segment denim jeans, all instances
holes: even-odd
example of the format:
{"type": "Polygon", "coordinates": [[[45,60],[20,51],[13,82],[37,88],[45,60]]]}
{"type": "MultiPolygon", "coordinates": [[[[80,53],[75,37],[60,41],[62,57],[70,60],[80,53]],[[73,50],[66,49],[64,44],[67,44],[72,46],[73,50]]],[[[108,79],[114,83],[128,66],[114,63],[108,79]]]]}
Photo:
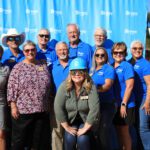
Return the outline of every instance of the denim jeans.
{"type": "MultiPolygon", "coordinates": [[[[65,150],[72,150],[76,149],[76,145],[79,149],[80,150],[90,150],[90,136],[89,132],[85,133],[84,135],[78,136],[74,136],[69,133],[66,131],[65,132],[65,140],[64,138],[65,142],[65,150]]],[[[78,129],[83,127],[84,124],[80,124],[80,125],[73,124],[72,126],[78,128],[78,129]]]]}
{"type": "Polygon", "coordinates": [[[107,103],[109,104],[105,103],[101,103],[101,107],[100,111],[101,109],[100,122],[99,131],[97,132],[99,132],[100,148],[102,150],[110,150],[112,149],[111,140],[111,133],[112,121],[116,111],[115,106],[112,102],[112,104],[107,103]]]}
{"type": "Polygon", "coordinates": [[[137,131],[138,141],[138,145],[139,143],[143,144],[138,146],[138,147],[140,146],[140,150],[150,150],[150,115],[146,115],[145,112],[145,108],[144,110],[140,108],[143,106],[143,105],[145,101],[146,100],[143,100],[140,106],[137,107],[137,113],[139,114],[135,115],[139,117],[138,119],[138,122],[135,123],[137,123],[136,125],[137,129],[138,133],[137,131]]]}

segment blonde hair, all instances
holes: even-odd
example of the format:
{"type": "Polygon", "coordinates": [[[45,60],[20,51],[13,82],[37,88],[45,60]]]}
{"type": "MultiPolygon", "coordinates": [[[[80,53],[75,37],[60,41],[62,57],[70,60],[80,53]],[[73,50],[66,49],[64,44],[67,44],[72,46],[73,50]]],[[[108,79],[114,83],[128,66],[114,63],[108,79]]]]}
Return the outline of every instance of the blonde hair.
{"type": "MultiPolygon", "coordinates": [[[[93,82],[87,71],[85,69],[85,78],[83,82],[82,87],[85,88],[86,92],[89,93],[91,91],[93,82]]],[[[67,92],[71,92],[69,91],[73,90],[74,86],[74,84],[71,78],[70,72],[66,80],[66,88],[67,92]]]]}
{"type": "Polygon", "coordinates": [[[96,63],[95,59],[95,55],[98,50],[103,50],[105,54],[105,62],[103,63],[108,63],[108,54],[105,48],[104,47],[100,47],[98,48],[94,51],[94,53],[92,59],[92,66],[90,70],[90,76],[92,76],[93,75],[95,71],[97,66],[96,63]]]}

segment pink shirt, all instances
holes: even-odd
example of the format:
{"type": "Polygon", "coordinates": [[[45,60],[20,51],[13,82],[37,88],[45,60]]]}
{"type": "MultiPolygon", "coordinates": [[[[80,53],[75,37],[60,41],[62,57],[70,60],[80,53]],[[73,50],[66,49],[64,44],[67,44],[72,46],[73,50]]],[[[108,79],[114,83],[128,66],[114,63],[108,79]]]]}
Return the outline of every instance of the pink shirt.
{"type": "Polygon", "coordinates": [[[31,64],[27,64],[23,62],[19,62],[21,63],[16,64],[12,70],[9,77],[8,86],[7,98],[8,102],[14,101],[15,102],[16,102],[20,114],[30,114],[38,112],[43,112],[48,110],[49,103],[50,87],[50,75],[46,65],[42,64],[39,63],[35,65],[31,64]]]}

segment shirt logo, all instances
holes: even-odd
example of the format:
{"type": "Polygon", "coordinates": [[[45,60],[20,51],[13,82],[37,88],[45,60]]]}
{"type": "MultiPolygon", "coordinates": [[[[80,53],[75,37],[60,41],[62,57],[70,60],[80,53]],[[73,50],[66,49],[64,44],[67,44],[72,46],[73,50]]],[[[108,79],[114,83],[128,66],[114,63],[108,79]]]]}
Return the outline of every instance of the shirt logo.
{"type": "Polygon", "coordinates": [[[123,69],[117,69],[117,73],[119,73],[123,72],[123,69]]]}
{"type": "Polygon", "coordinates": [[[100,71],[101,72],[97,72],[99,73],[97,74],[102,76],[104,73],[100,71]]]}
{"type": "Polygon", "coordinates": [[[88,98],[88,96],[80,96],[80,99],[83,100],[87,100],[88,98]]]}
{"type": "Polygon", "coordinates": [[[139,69],[141,67],[138,65],[134,65],[134,69],[139,69]]]}
{"type": "Polygon", "coordinates": [[[79,52],[78,51],[78,56],[83,56],[84,54],[85,53],[79,52]]]}

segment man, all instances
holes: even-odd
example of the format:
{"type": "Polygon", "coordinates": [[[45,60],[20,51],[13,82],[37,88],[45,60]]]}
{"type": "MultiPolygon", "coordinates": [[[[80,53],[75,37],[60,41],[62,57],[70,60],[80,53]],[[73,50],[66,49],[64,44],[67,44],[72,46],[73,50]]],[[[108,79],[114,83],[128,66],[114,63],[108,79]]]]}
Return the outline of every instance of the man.
{"type": "Polygon", "coordinates": [[[15,64],[23,60],[24,58],[24,54],[23,56],[22,49],[21,51],[19,47],[25,40],[25,34],[23,33],[19,33],[16,29],[12,28],[8,30],[7,34],[3,34],[2,37],[2,44],[7,47],[9,48],[5,50],[2,58],[2,63],[10,67],[11,70],[15,64]]]}
{"type": "Polygon", "coordinates": [[[138,143],[137,150],[146,150],[150,149],[150,144],[149,140],[150,134],[150,63],[144,58],[143,57],[143,53],[144,47],[141,41],[133,41],[131,44],[131,49],[132,57],[129,61],[133,66],[134,67],[135,75],[135,82],[134,89],[133,89],[135,94],[136,104],[136,126],[138,138],[138,143]]]}
{"type": "Polygon", "coordinates": [[[112,58],[111,50],[114,43],[109,39],[107,39],[107,31],[105,29],[101,28],[96,28],[95,33],[94,31],[94,35],[95,45],[91,48],[93,48],[93,53],[95,50],[96,49],[100,47],[104,47],[106,50],[108,54],[108,60],[111,65],[114,61],[113,56],[112,58]]]}
{"type": "MultiPolygon", "coordinates": [[[[54,94],[55,95],[61,83],[67,78],[69,71],[69,65],[72,60],[72,59],[69,58],[68,53],[69,53],[67,44],[64,42],[58,42],[56,45],[56,52],[58,59],[53,63],[52,70],[52,77],[55,89],[54,94]]],[[[51,118],[52,136],[52,149],[55,150],[62,150],[63,148],[63,130],[59,122],[56,121],[55,116],[53,110],[52,112],[51,118]]],[[[53,105],[52,106],[53,108],[53,105]]]]}
{"type": "Polygon", "coordinates": [[[42,28],[44,29],[40,29],[37,36],[38,43],[37,46],[37,59],[42,61],[46,63],[47,63],[48,66],[50,66],[57,58],[54,46],[54,44],[52,45],[50,45],[49,41],[50,39],[50,31],[48,29],[42,28]],[[48,45],[49,42],[49,46],[48,45]]]}
{"type": "Polygon", "coordinates": [[[81,57],[87,61],[88,67],[89,68],[91,67],[92,59],[93,52],[92,51],[92,47],[88,44],[81,41],[80,36],[80,32],[79,27],[75,24],[68,24],[67,27],[67,34],[69,42],[69,57],[72,58],[81,57]]]}

